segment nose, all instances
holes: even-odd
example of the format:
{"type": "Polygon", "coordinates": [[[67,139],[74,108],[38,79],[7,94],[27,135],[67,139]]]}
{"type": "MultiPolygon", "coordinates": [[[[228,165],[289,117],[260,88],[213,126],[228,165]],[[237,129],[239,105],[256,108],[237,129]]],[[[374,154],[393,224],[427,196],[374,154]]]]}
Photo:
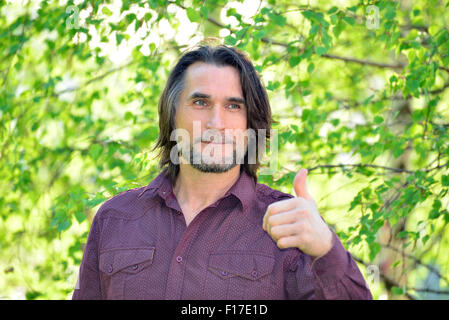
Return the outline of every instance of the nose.
{"type": "Polygon", "coordinates": [[[212,108],[211,114],[206,124],[206,129],[213,129],[222,131],[225,130],[225,109],[220,106],[214,106],[216,107],[212,108]]]}

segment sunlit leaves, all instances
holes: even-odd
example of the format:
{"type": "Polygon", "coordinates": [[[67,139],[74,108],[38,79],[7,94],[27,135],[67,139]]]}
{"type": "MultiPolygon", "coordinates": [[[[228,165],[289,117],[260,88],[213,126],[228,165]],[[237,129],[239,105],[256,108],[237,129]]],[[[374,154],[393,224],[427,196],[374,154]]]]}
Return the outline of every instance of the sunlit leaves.
{"type": "Polygon", "coordinates": [[[186,13],[188,17],[191,22],[199,22],[201,18],[201,14],[194,9],[195,8],[189,7],[186,9],[186,13]]]}
{"type": "MultiPolygon", "coordinates": [[[[317,198],[324,197],[322,216],[335,221],[335,229],[351,250],[367,261],[382,258],[384,248],[377,242],[386,230],[403,227],[391,238],[405,248],[415,245],[417,254],[442,239],[448,240],[443,225],[449,223],[448,200],[449,174],[446,166],[449,156],[447,108],[449,33],[447,29],[447,4],[415,2],[406,10],[395,1],[378,1],[374,4],[379,10],[379,27],[368,29],[366,5],[362,3],[350,7],[329,3],[294,3],[271,0],[257,4],[249,15],[245,7],[232,3],[194,0],[188,4],[181,1],[152,0],[143,2],[123,1],[118,5],[97,1],[83,1],[72,9],[79,9],[81,18],[76,28],[74,11],[48,1],[42,2],[32,17],[19,11],[0,16],[0,48],[4,55],[0,62],[0,119],[3,126],[0,135],[2,189],[9,191],[0,200],[2,222],[9,221],[2,231],[6,238],[15,219],[14,236],[24,237],[25,251],[31,258],[35,242],[45,250],[46,261],[37,266],[30,263],[36,289],[28,291],[26,298],[61,297],[64,292],[42,282],[47,278],[63,279],[64,275],[55,266],[66,264],[73,270],[79,265],[91,220],[98,206],[112,196],[129,188],[147,184],[160,170],[149,151],[159,135],[157,105],[170,69],[177,58],[191,45],[179,17],[193,21],[195,36],[217,36],[226,44],[242,47],[254,63],[267,89],[279,134],[279,171],[273,176],[261,176],[260,181],[276,189],[289,190],[297,168],[322,166],[310,175],[319,183],[317,198]],[[49,120],[63,123],[63,131],[46,129],[49,120]],[[48,144],[44,138],[44,131],[58,143],[48,144]],[[56,239],[61,239],[63,246],[55,255],[56,239]],[[125,52],[128,45],[143,40],[129,52],[125,52]],[[173,39],[169,34],[167,23],[173,28],[173,39]],[[167,39],[159,39],[158,31],[167,39]]],[[[15,260],[14,244],[7,239],[2,252],[8,259],[15,260]]],[[[426,257],[440,266],[448,264],[444,257],[429,251],[426,257]]],[[[403,289],[398,287],[392,291],[402,295],[403,289]]],[[[59,284],[65,280],[52,280],[59,284]]]]}

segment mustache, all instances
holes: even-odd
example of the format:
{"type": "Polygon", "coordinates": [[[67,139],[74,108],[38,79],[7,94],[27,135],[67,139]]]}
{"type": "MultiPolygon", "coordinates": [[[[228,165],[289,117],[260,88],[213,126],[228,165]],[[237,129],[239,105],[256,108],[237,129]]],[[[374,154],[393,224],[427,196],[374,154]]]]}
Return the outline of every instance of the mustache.
{"type": "Polygon", "coordinates": [[[233,144],[236,142],[232,139],[226,139],[222,138],[224,139],[197,139],[194,143],[200,142],[209,143],[214,143],[229,144],[233,144]]]}
{"type": "Polygon", "coordinates": [[[227,135],[219,136],[216,135],[212,136],[208,136],[200,137],[196,139],[194,139],[193,143],[203,142],[207,143],[216,142],[214,143],[230,144],[234,144],[235,142],[235,137],[233,136],[225,136],[227,135]]]}

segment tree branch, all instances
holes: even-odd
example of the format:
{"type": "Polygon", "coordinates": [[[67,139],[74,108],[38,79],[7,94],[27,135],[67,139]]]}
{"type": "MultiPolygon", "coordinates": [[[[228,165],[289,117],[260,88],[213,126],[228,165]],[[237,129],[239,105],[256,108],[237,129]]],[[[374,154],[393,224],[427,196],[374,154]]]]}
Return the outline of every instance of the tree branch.
{"type": "Polygon", "coordinates": [[[405,257],[412,260],[417,264],[422,266],[426,268],[430,271],[436,274],[439,278],[444,280],[445,282],[449,284],[449,279],[442,275],[437,269],[430,265],[428,265],[424,263],[419,259],[405,252],[405,251],[395,247],[389,244],[381,244],[381,246],[389,249],[399,253],[405,257]]]}
{"type": "MultiPolygon", "coordinates": [[[[401,287],[401,285],[389,277],[385,274],[379,269],[379,274],[380,278],[384,281],[387,287],[387,288],[396,287],[401,287]]],[[[356,255],[351,254],[352,258],[357,262],[365,266],[366,267],[370,266],[372,264],[370,264],[355,256],[356,255]]],[[[405,292],[404,295],[411,300],[417,300],[418,298],[412,295],[407,292],[405,292]]]]}
{"type": "MultiPolygon", "coordinates": [[[[347,62],[354,63],[376,67],[381,68],[398,69],[402,69],[406,65],[398,63],[394,64],[384,63],[367,60],[357,59],[359,58],[346,57],[330,54],[324,54],[320,57],[339,60],[347,62]]],[[[272,45],[280,46],[286,48],[290,46],[286,43],[274,40],[266,37],[262,37],[261,40],[263,42],[272,45]]],[[[235,30],[210,17],[209,16],[206,20],[218,27],[230,30],[233,33],[235,33],[235,30]]],[[[171,4],[173,4],[185,10],[187,9],[186,7],[173,1],[167,1],[171,4]]],[[[302,48],[298,48],[298,52],[302,52],[306,49],[302,48]]]]}

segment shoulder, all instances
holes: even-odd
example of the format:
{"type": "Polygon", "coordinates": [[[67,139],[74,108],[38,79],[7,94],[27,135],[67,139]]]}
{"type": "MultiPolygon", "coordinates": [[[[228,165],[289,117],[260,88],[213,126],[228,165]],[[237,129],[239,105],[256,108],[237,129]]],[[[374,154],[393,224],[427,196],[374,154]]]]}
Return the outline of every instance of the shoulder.
{"type": "Polygon", "coordinates": [[[291,198],[293,198],[293,196],[289,194],[272,188],[267,185],[259,183],[257,183],[256,188],[256,194],[258,201],[262,203],[267,206],[272,203],[275,202],[291,198]]]}
{"type": "Polygon", "coordinates": [[[94,218],[101,220],[109,218],[113,218],[129,220],[133,220],[138,218],[142,216],[147,210],[148,204],[143,201],[137,196],[145,189],[145,185],[141,187],[135,188],[123,191],[113,196],[105,201],[99,208],[94,218]]]}

